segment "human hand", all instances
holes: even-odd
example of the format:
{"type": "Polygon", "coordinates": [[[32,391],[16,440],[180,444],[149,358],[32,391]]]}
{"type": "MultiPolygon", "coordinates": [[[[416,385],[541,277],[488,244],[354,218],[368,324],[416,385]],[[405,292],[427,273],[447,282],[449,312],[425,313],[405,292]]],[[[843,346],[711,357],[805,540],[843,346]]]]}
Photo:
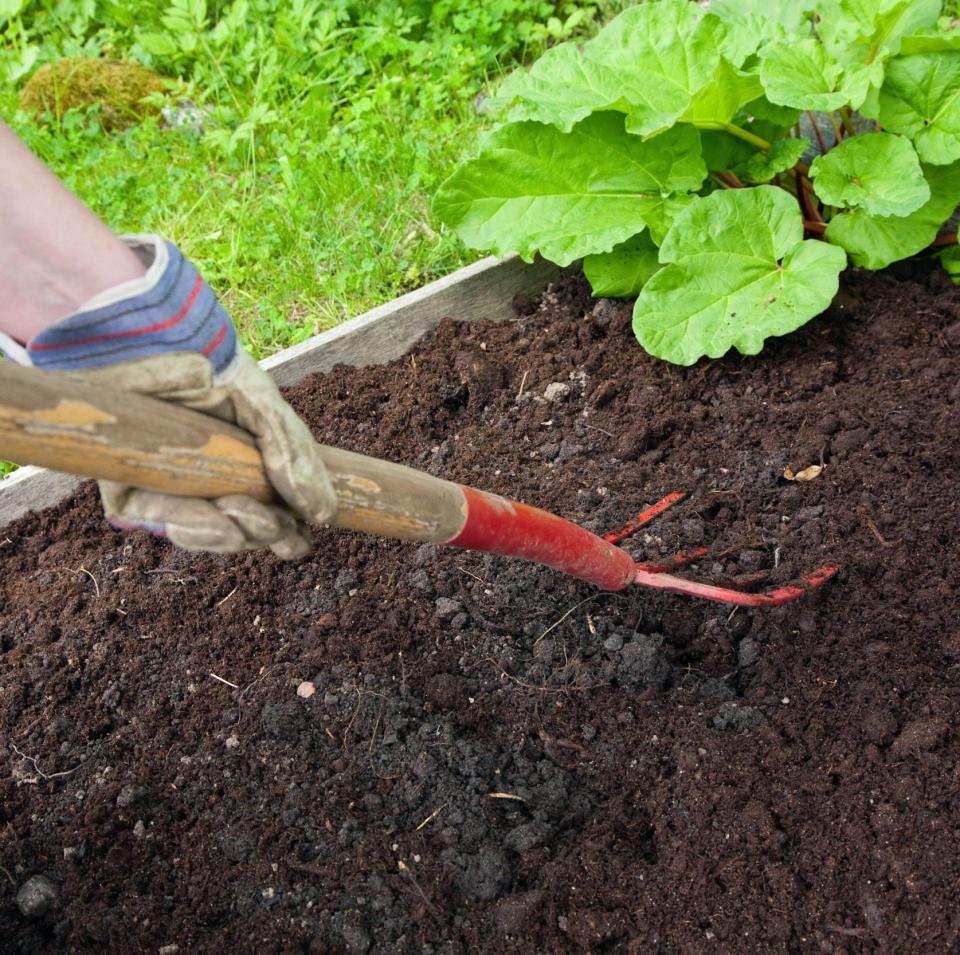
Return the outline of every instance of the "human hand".
{"type": "Polygon", "coordinates": [[[153,235],[125,239],[148,268],[144,277],[110,289],[84,304],[78,312],[39,333],[27,345],[24,356],[39,369],[63,371],[110,389],[125,390],[174,402],[238,424],[253,435],[262,454],[266,473],[286,507],[269,506],[239,494],[208,501],[146,491],[113,482],[99,482],[106,516],[116,527],[145,529],[188,549],[233,552],[269,546],[280,558],[302,557],[311,549],[304,521],[323,523],[336,511],[335,497],[317,446],[305,424],[288,405],[269,376],[239,347],[232,323],[201,276],[173,245],[153,235]]]}

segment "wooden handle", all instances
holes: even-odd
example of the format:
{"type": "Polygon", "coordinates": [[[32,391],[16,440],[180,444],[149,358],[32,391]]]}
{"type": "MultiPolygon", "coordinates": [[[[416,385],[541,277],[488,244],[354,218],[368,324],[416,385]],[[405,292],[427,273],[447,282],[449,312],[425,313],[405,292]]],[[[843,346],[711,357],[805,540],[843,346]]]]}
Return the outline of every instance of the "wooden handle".
{"type": "MultiPolygon", "coordinates": [[[[169,494],[209,498],[241,493],[267,503],[277,500],[265,474],[260,453],[249,434],[230,423],[168,403],[128,393],[111,393],[60,373],[38,371],[0,360],[0,458],[98,479],[111,480],[169,494]]],[[[445,542],[459,535],[466,520],[466,503],[458,485],[397,464],[322,445],[321,454],[336,492],[338,508],[331,525],[400,539],[445,542]]]]}

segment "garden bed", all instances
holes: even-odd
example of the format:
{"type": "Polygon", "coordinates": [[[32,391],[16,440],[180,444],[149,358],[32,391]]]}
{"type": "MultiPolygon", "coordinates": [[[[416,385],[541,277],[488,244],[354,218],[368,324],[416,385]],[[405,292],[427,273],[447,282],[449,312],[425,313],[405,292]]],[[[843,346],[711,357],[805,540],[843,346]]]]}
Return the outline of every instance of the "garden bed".
{"type": "Polygon", "coordinates": [[[834,559],[844,566],[839,578],[799,604],[751,612],[640,590],[608,595],[527,563],[318,530],[316,557],[292,566],[267,556],[192,556],[140,535],[123,537],[103,525],[94,491],[7,527],[1,536],[0,729],[9,768],[0,781],[0,934],[16,952],[62,951],[417,952],[515,951],[944,952],[960,944],[957,722],[960,714],[957,523],[960,295],[938,270],[907,275],[851,273],[830,312],[751,359],[731,357],[685,370],[644,357],[631,336],[629,305],[591,300],[580,278],[567,278],[501,325],[445,323],[404,357],[363,371],[342,366],[293,387],[290,398],[321,439],[525,500],[604,531],[675,488],[690,495],[627,546],[650,557],[709,544],[696,575],[726,582],[756,573],[775,584],[834,559]],[[24,918],[13,899],[31,875],[44,874],[60,893],[44,916],[24,918]],[[821,462],[825,470],[806,484],[782,476],[821,462]]]}

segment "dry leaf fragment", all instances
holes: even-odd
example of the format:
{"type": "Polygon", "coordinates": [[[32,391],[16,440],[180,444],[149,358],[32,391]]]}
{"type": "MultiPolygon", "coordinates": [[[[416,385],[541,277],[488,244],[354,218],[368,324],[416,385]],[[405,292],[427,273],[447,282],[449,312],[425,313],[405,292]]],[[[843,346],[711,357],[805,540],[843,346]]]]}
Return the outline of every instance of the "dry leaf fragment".
{"type": "Polygon", "coordinates": [[[811,465],[795,473],[791,468],[785,469],[783,473],[784,478],[791,481],[804,482],[812,481],[822,473],[824,469],[824,465],[811,465]]]}

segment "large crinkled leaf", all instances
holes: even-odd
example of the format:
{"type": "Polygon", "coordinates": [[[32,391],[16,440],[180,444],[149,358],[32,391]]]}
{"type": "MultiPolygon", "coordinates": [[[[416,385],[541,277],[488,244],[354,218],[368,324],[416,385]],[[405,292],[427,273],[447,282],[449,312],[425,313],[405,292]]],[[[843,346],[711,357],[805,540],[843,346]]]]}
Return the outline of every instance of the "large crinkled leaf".
{"type": "Polygon", "coordinates": [[[868,87],[867,78],[859,73],[851,77],[839,62],[829,56],[822,44],[813,38],[794,42],[780,42],[769,45],[761,54],[760,75],[767,97],[772,103],[804,110],[832,111],[846,105],[859,106],[868,87]]]}
{"type": "Polygon", "coordinates": [[[691,104],[693,96],[713,80],[720,60],[718,20],[705,18],[699,7],[684,0],[665,0],[629,8],[613,20],[594,38],[581,45],[571,42],[557,46],[539,59],[529,71],[519,70],[506,79],[493,104],[509,107],[507,118],[548,123],[568,132],[572,125],[596,110],[613,109],[628,113],[628,131],[641,135],[652,135],[672,125],[691,104]]]}
{"type": "Polygon", "coordinates": [[[828,205],[860,208],[874,216],[905,216],[917,210],[930,199],[930,189],[923,175],[916,151],[909,140],[886,131],[861,134],[843,141],[827,153],[815,159],[810,168],[810,176],[820,199],[828,205]]]}
{"type": "Polygon", "coordinates": [[[809,140],[801,138],[789,138],[777,140],[768,151],[755,153],[744,166],[744,178],[751,183],[767,183],[777,175],[793,167],[800,159],[810,144],[809,140]]]}
{"type": "Polygon", "coordinates": [[[641,77],[585,57],[577,44],[569,42],[554,47],[544,53],[527,72],[522,66],[509,75],[501,85],[496,95],[486,102],[492,109],[508,107],[507,117],[514,121],[533,121],[553,125],[566,132],[594,111],[608,109],[629,110],[628,96],[641,77]]]}
{"type": "Polygon", "coordinates": [[[645,283],[660,267],[658,256],[659,250],[646,230],[616,246],[609,252],[586,256],[583,260],[583,270],[595,296],[620,297],[632,297],[637,295],[645,283]]]}
{"type": "Polygon", "coordinates": [[[709,8],[709,14],[721,20],[728,28],[720,49],[729,60],[739,66],[751,55],[768,43],[809,35],[809,27],[805,19],[807,13],[815,8],[816,0],[713,0],[709,8]]]}
{"type": "Polygon", "coordinates": [[[907,216],[877,217],[858,209],[835,216],[829,224],[826,233],[827,240],[846,250],[855,264],[870,269],[880,269],[919,252],[928,247],[960,202],[960,162],[947,166],[923,165],[922,170],[931,192],[931,197],[921,208],[907,216]]]}
{"type": "Polygon", "coordinates": [[[817,34],[828,56],[844,68],[843,88],[850,94],[850,105],[861,110],[865,101],[872,98],[883,82],[886,61],[900,50],[903,40],[907,35],[935,24],[940,7],[940,0],[823,0],[817,25],[817,34]]]}
{"type": "MultiPolygon", "coordinates": [[[[838,0],[830,0],[822,11],[817,27],[817,31],[829,54],[839,62],[847,66],[854,64],[865,65],[879,64],[899,52],[904,37],[935,25],[941,8],[941,0],[838,0]]],[[[878,81],[882,79],[882,69],[876,72],[878,81]]]]}
{"type": "Polygon", "coordinates": [[[604,252],[637,233],[661,214],[668,193],[695,191],[706,177],[697,130],[681,124],[650,141],[625,133],[623,115],[603,111],[581,122],[568,134],[551,127],[529,122],[506,125],[489,136],[479,157],[459,168],[441,187],[435,199],[435,212],[470,247],[491,250],[500,255],[514,250],[529,261],[537,251],[563,266],[586,254],[604,252]]]}
{"type": "Polygon", "coordinates": [[[645,350],[674,363],[688,365],[703,356],[719,357],[733,347],[744,354],[758,354],[766,338],[795,330],[827,307],[838,289],[838,277],[847,260],[843,251],[820,241],[804,240],[801,213],[791,196],[774,186],[760,186],[750,189],[722,191],[697,200],[674,223],[661,248],[660,259],[664,265],[645,285],[635,305],[633,328],[645,350]]]}
{"type": "Polygon", "coordinates": [[[902,133],[912,138],[922,161],[938,164],[948,164],[960,158],[960,52],[946,51],[896,57],[887,64],[885,79],[879,94],[878,113],[881,124],[889,131],[902,133]]]}

